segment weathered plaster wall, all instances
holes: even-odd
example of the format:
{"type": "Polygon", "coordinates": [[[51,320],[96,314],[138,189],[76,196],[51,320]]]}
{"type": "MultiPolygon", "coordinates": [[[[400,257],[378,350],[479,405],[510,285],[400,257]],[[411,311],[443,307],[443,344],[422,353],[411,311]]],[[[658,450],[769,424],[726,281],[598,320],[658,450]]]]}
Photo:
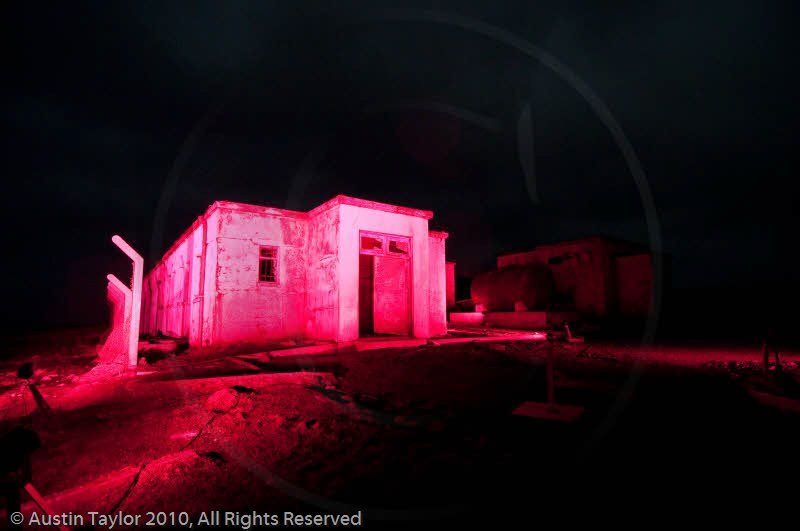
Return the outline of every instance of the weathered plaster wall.
{"type": "Polygon", "coordinates": [[[191,258],[190,297],[189,323],[188,337],[190,345],[199,345],[201,338],[200,320],[203,313],[201,309],[204,302],[204,294],[202,290],[204,279],[204,266],[203,261],[205,257],[204,251],[207,247],[207,233],[208,231],[207,222],[200,218],[195,228],[192,232],[190,236],[192,240],[190,258],[191,258]]]}
{"type": "Polygon", "coordinates": [[[445,243],[447,235],[443,233],[430,233],[429,240],[429,296],[430,318],[430,335],[434,337],[447,335],[447,330],[446,300],[447,296],[447,278],[445,258],[445,243]]]}
{"type": "Polygon", "coordinates": [[[224,207],[219,209],[220,229],[216,237],[217,245],[216,290],[215,300],[216,310],[214,342],[229,342],[236,341],[257,342],[272,338],[299,337],[304,334],[305,322],[306,263],[305,258],[307,232],[307,220],[299,214],[288,212],[250,211],[224,207]],[[258,280],[259,249],[262,245],[276,249],[277,282],[262,282],[258,280]]]}
{"type": "Polygon", "coordinates": [[[109,282],[108,287],[108,300],[111,307],[111,330],[98,354],[99,359],[104,363],[113,362],[120,358],[127,358],[129,323],[128,315],[130,311],[130,291],[127,297],[125,293],[109,282]]]}
{"type": "Polygon", "coordinates": [[[159,333],[182,338],[188,334],[190,323],[191,279],[193,263],[192,256],[195,244],[192,232],[185,235],[143,281],[143,317],[141,327],[143,333],[153,335],[159,333]]]}
{"type": "MultiPolygon", "coordinates": [[[[211,331],[211,321],[208,316],[213,312],[213,296],[210,300],[201,296],[203,232],[215,234],[219,223],[219,217],[215,206],[211,206],[206,216],[199,218],[176,242],[143,280],[141,333],[149,335],[163,334],[176,337],[188,337],[191,345],[199,344],[201,330],[199,324],[201,313],[205,324],[203,331],[204,344],[208,344],[211,331]]],[[[216,242],[207,238],[207,250],[211,249],[211,253],[206,252],[206,268],[214,271],[216,242]]],[[[214,291],[215,279],[206,277],[202,288],[214,291]]]]}
{"type": "Polygon", "coordinates": [[[216,319],[215,312],[216,308],[217,278],[216,270],[218,245],[217,238],[220,228],[221,217],[218,209],[214,209],[208,216],[206,220],[206,236],[205,265],[202,277],[202,318],[196,326],[201,330],[201,344],[205,346],[216,342],[216,319]]]}
{"type": "MultiPolygon", "coordinates": [[[[308,338],[321,340],[336,340],[338,332],[339,268],[337,252],[340,227],[340,214],[338,206],[310,215],[308,222],[308,238],[306,260],[306,322],[305,331],[308,338]]],[[[358,275],[358,264],[355,263],[355,275],[358,275]]]]}
{"type": "Polygon", "coordinates": [[[179,244],[175,251],[164,260],[163,269],[163,283],[161,287],[163,295],[160,313],[162,320],[160,328],[164,334],[175,337],[185,337],[188,333],[188,323],[186,317],[186,311],[189,307],[189,281],[192,262],[190,253],[192,249],[193,238],[189,237],[179,244]]]}
{"type": "Polygon", "coordinates": [[[256,341],[271,338],[304,336],[313,339],[346,341],[358,338],[358,275],[359,233],[363,230],[409,237],[411,241],[410,294],[412,334],[418,338],[446,332],[445,313],[447,287],[443,232],[436,238],[429,238],[428,221],[432,213],[338,196],[309,213],[303,213],[235,203],[217,202],[186,231],[144,279],[142,315],[142,332],[153,335],[160,333],[188,338],[191,346],[234,341],[256,341]],[[274,284],[258,281],[259,246],[276,248],[278,282],[274,284]]]}
{"type": "Polygon", "coordinates": [[[407,237],[411,238],[411,290],[412,336],[423,338],[430,337],[429,287],[429,260],[430,246],[428,236],[428,218],[396,212],[383,211],[349,204],[342,204],[337,206],[340,212],[338,243],[339,272],[340,276],[338,300],[339,304],[339,317],[337,341],[346,341],[358,339],[358,280],[359,234],[362,230],[407,237]]]}
{"type": "Polygon", "coordinates": [[[155,328],[155,316],[154,307],[155,293],[152,284],[154,283],[153,276],[153,271],[143,278],[142,305],[141,330],[141,335],[153,335],[155,328]]]}

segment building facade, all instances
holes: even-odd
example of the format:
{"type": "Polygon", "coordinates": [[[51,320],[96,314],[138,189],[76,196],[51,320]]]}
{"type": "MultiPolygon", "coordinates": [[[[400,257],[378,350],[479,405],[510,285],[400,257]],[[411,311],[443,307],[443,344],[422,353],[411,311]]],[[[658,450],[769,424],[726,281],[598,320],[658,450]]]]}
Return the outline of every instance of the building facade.
{"type": "Polygon", "coordinates": [[[343,196],[338,196],[307,213],[231,202],[215,202],[178,240],[144,279],[142,302],[142,334],[187,338],[191,346],[202,346],[232,342],[257,342],[280,338],[323,340],[342,342],[373,334],[392,334],[425,338],[446,335],[446,282],[445,247],[447,233],[427,230],[433,212],[413,209],[343,196]]]}

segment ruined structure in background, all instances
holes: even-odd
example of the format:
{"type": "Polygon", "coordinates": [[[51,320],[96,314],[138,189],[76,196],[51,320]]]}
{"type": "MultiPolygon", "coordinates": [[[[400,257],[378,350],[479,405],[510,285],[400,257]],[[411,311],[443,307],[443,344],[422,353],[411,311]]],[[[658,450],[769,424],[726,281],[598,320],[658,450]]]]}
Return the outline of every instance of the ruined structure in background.
{"type": "Polygon", "coordinates": [[[545,310],[551,306],[553,295],[553,275],[547,267],[541,264],[533,263],[519,265],[515,264],[476,276],[473,280],[471,287],[472,301],[477,305],[482,305],[485,310],[491,312],[545,310]]]}
{"type": "Polygon", "coordinates": [[[368,334],[395,334],[423,338],[446,335],[447,269],[445,259],[446,233],[427,230],[431,212],[339,196],[306,213],[230,202],[215,202],[178,240],[145,278],[142,313],[142,329],[145,334],[187,338],[191,345],[207,345],[237,341],[258,342],[269,339],[300,339],[349,341],[368,334]]]}
{"type": "Polygon", "coordinates": [[[465,324],[483,323],[516,328],[538,328],[559,325],[564,321],[622,316],[627,317],[643,317],[652,311],[652,281],[651,256],[638,244],[599,237],[591,237],[582,239],[537,247],[530,251],[499,256],[497,260],[498,270],[477,276],[472,283],[472,301],[477,306],[474,313],[451,313],[451,322],[465,324]]]}

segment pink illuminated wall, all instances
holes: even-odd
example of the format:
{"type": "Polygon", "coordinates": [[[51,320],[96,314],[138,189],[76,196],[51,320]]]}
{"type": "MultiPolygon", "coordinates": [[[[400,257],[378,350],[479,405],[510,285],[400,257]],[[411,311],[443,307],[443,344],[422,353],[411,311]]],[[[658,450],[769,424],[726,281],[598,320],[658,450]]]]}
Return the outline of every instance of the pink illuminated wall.
{"type": "Polygon", "coordinates": [[[409,238],[411,243],[409,272],[411,336],[422,338],[431,337],[429,289],[430,285],[428,221],[432,216],[431,212],[394,207],[345,197],[346,201],[337,201],[332,208],[338,208],[340,213],[338,250],[339,290],[339,312],[337,341],[348,341],[358,338],[358,264],[360,248],[360,231],[366,231],[409,238]]]}
{"type": "Polygon", "coordinates": [[[309,215],[308,227],[309,226],[306,256],[306,320],[305,333],[308,338],[322,340],[336,340],[338,336],[339,300],[339,251],[338,247],[340,220],[339,208],[332,208],[323,209],[319,207],[309,215]]]}
{"type": "Polygon", "coordinates": [[[131,290],[113,275],[108,274],[108,299],[111,305],[111,329],[104,343],[98,353],[100,360],[106,363],[112,363],[116,362],[123,363],[127,360],[129,339],[129,329],[131,306],[131,290]]]}
{"type": "MultiPolygon", "coordinates": [[[[144,333],[188,337],[191,345],[205,345],[238,341],[254,342],[278,338],[348,341],[356,339],[359,333],[359,279],[360,231],[374,231],[408,239],[410,246],[402,282],[388,266],[391,260],[375,259],[376,279],[386,278],[386,285],[408,284],[408,334],[418,337],[446,334],[446,272],[444,251],[447,234],[427,231],[430,212],[339,196],[307,213],[218,201],[187,230],[146,277],[144,283],[142,325],[144,333]],[[266,249],[273,262],[275,277],[267,282],[259,278],[260,249],[266,249]]],[[[397,304],[375,304],[377,323],[382,319],[397,320],[390,313],[401,306],[397,304]]]]}
{"type": "Polygon", "coordinates": [[[444,336],[447,332],[447,318],[446,314],[447,298],[447,271],[445,259],[445,244],[448,234],[443,232],[429,232],[429,281],[430,335],[435,336],[444,336]]]}
{"type": "Polygon", "coordinates": [[[206,267],[212,272],[216,269],[217,236],[219,224],[219,211],[213,210],[197,220],[182,236],[144,279],[142,300],[142,333],[149,335],[163,334],[174,337],[188,337],[191,344],[200,344],[202,337],[209,337],[212,331],[214,294],[216,290],[216,275],[204,275],[206,267]],[[204,293],[211,293],[213,297],[206,298],[204,293]]]}
{"type": "Polygon", "coordinates": [[[446,304],[447,308],[451,308],[455,306],[455,274],[454,270],[455,262],[447,261],[446,264],[446,304]]]}
{"type": "Polygon", "coordinates": [[[303,336],[306,286],[306,245],[308,233],[308,221],[304,216],[288,211],[261,211],[232,205],[220,210],[220,221],[217,242],[216,291],[214,306],[215,329],[212,337],[215,342],[256,341],[263,338],[294,338],[303,336]],[[274,250],[276,273],[275,282],[259,281],[259,250],[262,246],[274,250]]]}

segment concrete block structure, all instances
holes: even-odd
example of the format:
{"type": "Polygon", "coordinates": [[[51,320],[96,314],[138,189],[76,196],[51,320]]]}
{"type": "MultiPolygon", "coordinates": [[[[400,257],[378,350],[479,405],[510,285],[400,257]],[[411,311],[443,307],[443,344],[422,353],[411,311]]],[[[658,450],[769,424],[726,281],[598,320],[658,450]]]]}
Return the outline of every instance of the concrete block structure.
{"type": "Polygon", "coordinates": [[[175,243],[144,279],[141,328],[145,334],[187,338],[191,345],[203,346],[231,342],[257,342],[274,339],[307,339],[343,342],[357,339],[360,335],[389,334],[425,338],[446,335],[447,272],[445,258],[446,233],[427,230],[433,212],[338,196],[306,213],[267,207],[220,201],[211,205],[175,243]]]}
{"type": "Polygon", "coordinates": [[[646,316],[652,309],[652,284],[651,255],[641,246],[634,243],[599,237],[590,237],[577,240],[539,246],[530,251],[499,256],[497,260],[498,269],[506,266],[537,263],[546,265],[552,274],[556,301],[562,307],[576,310],[585,316],[606,317],[611,315],[646,316]]]}
{"type": "Polygon", "coordinates": [[[132,300],[132,290],[113,275],[109,273],[107,289],[108,299],[111,306],[111,329],[98,353],[99,360],[104,363],[118,363],[123,365],[127,362],[130,328],[132,300]]]}

